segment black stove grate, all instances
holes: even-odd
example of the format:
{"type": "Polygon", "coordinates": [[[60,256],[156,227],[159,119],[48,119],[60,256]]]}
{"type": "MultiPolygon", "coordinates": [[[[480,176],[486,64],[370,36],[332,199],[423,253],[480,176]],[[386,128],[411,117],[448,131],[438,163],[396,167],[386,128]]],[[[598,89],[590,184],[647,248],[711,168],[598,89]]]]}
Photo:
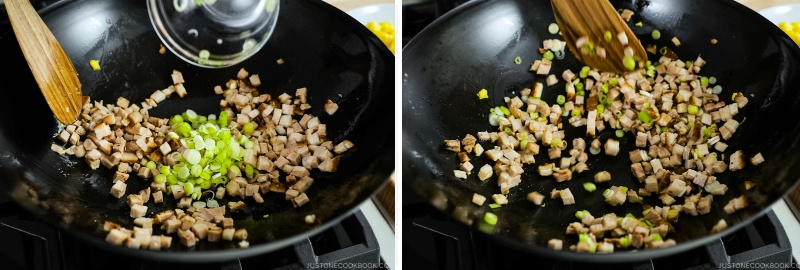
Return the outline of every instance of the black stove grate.
{"type": "Polygon", "coordinates": [[[151,261],[116,253],[96,247],[60,230],[45,224],[30,216],[14,203],[0,195],[0,261],[4,262],[0,269],[61,270],[109,269],[154,270],[160,269],[179,270],[198,270],[213,269],[217,270],[254,269],[301,269],[318,268],[322,266],[350,266],[365,265],[384,266],[380,256],[380,249],[376,238],[364,214],[360,210],[331,228],[291,246],[261,255],[225,262],[198,264],[180,264],[169,262],[151,261]]]}
{"type": "Polygon", "coordinates": [[[404,265],[410,269],[516,269],[520,266],[527,266],[537,269],[705,269],[740,269],[744,268],[759,269],[767,268],[780,269],[799,266],[791,253],[792,249],[786,232],[775,214],[771,211],[743,228],[702,247],[671,256],[634,263],[601,265],[559,260],[510,248],[468,228],[440,212],[411,192],[406,192],[403,199],[403,211],[404,239],[403,243],[404,265]]]}

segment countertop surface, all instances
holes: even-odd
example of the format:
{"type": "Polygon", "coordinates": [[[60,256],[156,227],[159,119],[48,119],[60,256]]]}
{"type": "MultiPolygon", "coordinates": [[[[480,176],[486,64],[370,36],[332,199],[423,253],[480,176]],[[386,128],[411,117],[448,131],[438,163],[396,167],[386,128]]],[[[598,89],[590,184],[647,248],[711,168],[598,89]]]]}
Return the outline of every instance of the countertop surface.
{"type": "MultiPolygon", "coordinates": [[[[774,6],[788,4],[796,3],[800,3],[800,1],[796,0],[737,0],[737,1],[750,8],[756,11],[760,11],[767,8],[774,6]]],[[[800,21],[800,18],[797,19],[800,21]]]]}
{"type": "Polygon", "coordinates": [[[346,12],[355,8],[362,6],[376,4],[383,4],[387,3],[392,4],[395,2],[392,0],[326,0],[324,1],[346,12]]]}

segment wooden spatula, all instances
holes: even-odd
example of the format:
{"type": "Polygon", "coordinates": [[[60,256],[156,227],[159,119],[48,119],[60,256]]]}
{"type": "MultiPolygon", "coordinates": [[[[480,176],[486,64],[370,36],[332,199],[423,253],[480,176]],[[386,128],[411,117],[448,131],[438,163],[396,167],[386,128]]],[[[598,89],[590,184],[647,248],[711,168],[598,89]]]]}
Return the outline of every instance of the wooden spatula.
{"type": "MultiPolygon", "coordinates": [[[[20,46],[37,83],[51,109],[58,120],[65,124],[71,124],[77,119],[82,107],[82,97],[81,86],[75,68],[59,43],[39,16],[28,0],[5,0],[5,4],[9,18],[20,46]]],[[[16,89],[21,92],[25,89],[16,89]]]]}
{"type": "Polygon", "coordinates": [[[568,47],[578,60],[593,68],[614,72],[623,72],[630,71],[624,64],[626,47],[635,62],[637,69],[641,63],[647,60],[646,51],[626,23],[608,0],[550,0],[554,12],[556,21],[560,28],[564,39],[568,47]],[[620,33],[624,33],[627,44],[619,37],[620,33]],[[610,42],[606,37],[610,34],[610,42]]]}

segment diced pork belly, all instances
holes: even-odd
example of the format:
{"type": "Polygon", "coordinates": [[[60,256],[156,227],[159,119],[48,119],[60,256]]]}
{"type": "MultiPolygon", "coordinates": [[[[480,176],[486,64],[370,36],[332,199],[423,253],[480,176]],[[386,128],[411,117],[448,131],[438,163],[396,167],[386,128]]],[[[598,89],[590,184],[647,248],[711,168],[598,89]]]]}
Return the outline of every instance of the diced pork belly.
{"type": "Polygon", "coordinates": [[[731,214],[737,210],[741,209],[747,206],[747,201],[745,196],[741,194],[741,196],[735,198],[731,200],[724,206],[724,210],[727,214],[731,214]]]}
{"type": "Polygon", "coordinates": [[[560,191],[560,196],[564,205],[570,205],[575,204],[575,199],[569,188],[567,188],[565,189],[560,191]]]}
{"type": "Polygon", "coordinates": [[[711,204],[713,199],[713,195],[708,195],[703,197],[698,201],[697,206],[697,210],[699,214],[706,214],[710,212],[711,208],[711,204]]]}
{"type": "Polygon", "coordinates": [[[181,197],[177,205],[178,208],[186,208],[190,207],[192,202],[192,198],[190,197],[181,197]]]}
{"type": "Polygon", "coordinates": [[[240,201],[236,201],[238,202],[229,202],[228,204],[228,208],[230,208],[230,211],[233,212],[243,211],[245,207],[245,206],[244,202],[240,201]]]}
{"type": "Polygon", "coordinates": [[[751,163],[752,164],[756,166],[764,162],[765,160],[762,154],[760,153],[758,153],[750,159],[751,163]]]}
{"type": "Polygon", "coordinates": [[[221,239],[227,241],[231,241],[234,239],[234,235],[236,231],[236,229],[232,228],[225,228],[222,233],[222,235],[221,239]]]}
{"type": "Polygon", "coordinates": [[[674,179],[666,190],[667,194],[674,197],[679,197],[683,196],[683,195],[686,190],[686,184],[683,180],[677,179],[675,181],[674,179]]]}
{"type": "Polygon", "coordinates": [[[616,139],[609,138],[606,142],[604,146],[606,156],[607,155],[612,156],[616,156],[620,150],[619,145],[619,141],[615,140],[616,139]]]}
{"type": "Polygon", "coordinates": [[[527,199],[531,202],[537,205],[541,205],[542,204],[545,197],[544,195],[538,192],[534,191],[535,192],[532,192],[527,195],[527,199]]]}
{"type": "Polygon", "coordinates": [[[309,199],[306,193],[302,193],[296,197],[292,199],[292,204],[293,202],[294,207],[300,207],[309,202],[309,199]]]}
{"type": "Polygon", "coordinates": [[[161,191],[157,191],[152,193],[152,196],[154,203],[162,203],[163,201],[163,192],[161,191]]]}
{"type": "Polygon", "coordinates": [[[176,219],[168,219],[164,224],[164,228],[167,234],[172,234],[177,232],[181,227],[182,222],[176,219]]]}
{"type": "Polygon", "coordinates": [[[170,188],[173,194],[173,197],[176,199],[182,199],[185,194],[183,185],[171,185],[170,188]]]}
{"type": "Polygon", "coordinates": [[[196,245],[197,238],[196,238],[194,233],[192,231],[188,230],[179,230],[178,233],[179,239],[180,237],[181,244],[188,247],[192,247],[196,245]]]}
{"type": "Polygon", "coordinates": [[[143,205],[144,203],[143,199],[142,199],[141,195],[137,194],[129,194],[127,198],[127,203],[129,207],[133,207],[135,205],[143,205]]]}
{"type": "Polygon", "coordinates": [[[131,205],[130,215],[132,218],[136,218],[143,217],[146,213],[148,207],[141,205],[133,205],[132,207],[131,205]]]}
{"type": "Polygon", "coordinates": [[[209,230],[207,224],[198,222],[193,225],[191,229],[198,239],[202,240],[206,238],[207,235],[209,230]]]}
{"type": "Polygon", "coordinates": [[[181,227],[180,225],[180,230],[190,230],[192,226],[196,223],[196,219],[194,217],[187,215],[183,215],[185,216],[180,217],[181,227]]]}
{"type": "Polygon", "coordinates": [[[223,228],[217,227],[211,227],[213,228],[209,228],[207,234],[207,240],[210,242],[219,242],[219,241],[221,238],[223,230],[223,228]]]}
{"type": "Polygon", "coordinates": [[[473,196],[472,202],[477,205],[480,206],[482,206],[486,200],[486,197],[482,195],[475,193],[473,196]]]}
{"type": "Polygon", "coordinates": [[[127,185],[123,182],[121,181],[117,181],[119,182],[115,182],[111,189],[110,194],[113,196],[117,198],[121,198],[125,193],[127,185]]]}
{"type": "Polygon", "coordinates": [[[329,115],[333,115],[338,109],[338,104],[334,103],[332,100],[328,99],[326,103],[324,105],[324,109],[329,115]]]}
{"type": "Polygon", "coordinates": [[[548,241],[548,248],[556,250],[562,250],[563,246],[563,241],[559,239],[552,239],[548,241]]]}

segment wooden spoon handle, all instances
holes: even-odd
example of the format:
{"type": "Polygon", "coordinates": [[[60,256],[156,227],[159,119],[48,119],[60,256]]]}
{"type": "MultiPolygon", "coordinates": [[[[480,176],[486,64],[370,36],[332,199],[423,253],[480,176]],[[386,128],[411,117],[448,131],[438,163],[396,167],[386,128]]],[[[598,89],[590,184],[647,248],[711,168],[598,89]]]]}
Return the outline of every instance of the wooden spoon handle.
{"type": "Polygon", "coordinates": [[[579,60],[594,68],[606,71],[623,72],[628,71],[623,64],[624,51],[627,46],[633,50],[633,57],[639,62],[644,62],[647,58],[646,52],[638,39],[617,12],[608,0],[550,0],[553,8],[556,21],[560,27],[566,44],[575,57],[579,60]],[[588,54],[582,53],[581,48],[576,47],[576,41],[582,37],[586,38],[596,46],[604,48],[607,53],[604,58],[592,53],[588,54]],[[623,45],[618,38],[618,33],[623,33],[627,36],[628,44],[623,45]],[[612,41],[605,41],[604,34],[608,30],[612,35],[612,41]]]}
{"type": "Polygon", "coordinates": [[[22,51],[35,78],[48,104],[58,120],[65,124],[71,124],[77,119],[82,107],[82,97],[81,86],[75,69],[71,61],[59,43],[39,16],[28,0],[5,0],[5,4],[9,18],[22,51]]]}

